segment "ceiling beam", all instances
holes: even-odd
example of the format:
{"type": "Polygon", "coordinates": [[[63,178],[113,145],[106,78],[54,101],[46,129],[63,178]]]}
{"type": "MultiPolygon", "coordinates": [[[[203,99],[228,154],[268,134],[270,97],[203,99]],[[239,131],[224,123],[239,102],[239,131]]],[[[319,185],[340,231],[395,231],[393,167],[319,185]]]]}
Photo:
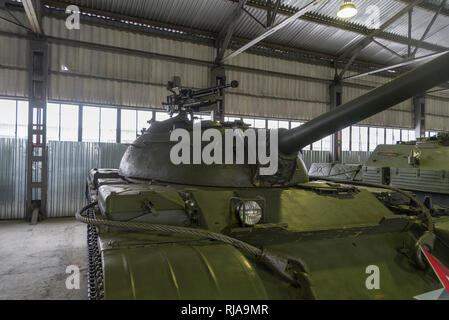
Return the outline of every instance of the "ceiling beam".
{"type": "Polygon", "coordinates": [[[264,39],[270,36],[301,16],[307,12],[312,10],[314,8],[320,3],[325,0],[314,0],[309,3],[300,9],[295,13],[289,17],[284,19],[283,21],[274,26],[269,28],[266,32],[252,40],[240,48],[236,50],[230,54],[228,56],[224,57],[222,61],[226,61],[233,58],[243,52],[250,48],[264,39]]]}
{"type": "Polygon", "coordinates": [[[370,34],[360,41],[346,49],[337,59],[338,60],[343,59],[347,54],[352,54],[352,56],[338,76],[338,79],[342,79],[349,67],[365,47],[369,45],[373,40],[373,38],[385,30],[389,26],[400,18],[407,13],[409,14],[408,35],[408,52],[410,57],[411,49],[411,39],[412,41],[411,32],[411,10],[413,10],[413,7],[424,0],[415,0],[409,4],[398,12],[392,17],[385,22],[377,29],[373,30],[370,34]]]}
{"type": "MultiPolygon", "coordinates": [[[[319,24],[368,36],[373,32],[373,30],[365,26],[355,23],[347,21],[344,21],[335,17],[326,16],[315,12],[308,12],[298,19],[319,24]]],[[[406,45],[408,45],[408,37],[395,34],[390,32],[382,31],[377,34],[377,38],[406,45]]],[[[278,10],[278,14],[288,16],[293,15],[298,9],[292,6],[281,5],[278,10]]],[[[448,48],[424,41],[421,47],[424,49],[432,51],[446,51],[448,48]]],[[[258,0],[248,0],[247,6],[264,10],[266,2],[258,0]]],[[[418,44],[418,40],[412,38],[411,42],[414,47],[418,44]]],[[[227,1],[238,2],[238,0],[229,0],[227,1]]]]}
{"type": "MultiPolygon", "coordinates": [[[[416,6],[418,7],[432,12],[436,12],[440,10],[439,9],[440,5],[427,1],[425,1],[416,6]]],[[[440,13],[442,15],[449,16],[449,9],[444,6],[441,10],[440,13]]],[[[406,4],[412,3],[411,2],[414,0],[395,0],[406,4]]]]}
{"type": "Polygon", "coordinates": [[[216,60],[217,63],[221,62],[228,47],[230,43],[234,32],[237,25],[237,23],[244,12],[244,6],[248,0],[240,0],[237,7],[234,10],[231,15],[227,18],[227,22],[223,28],[220,32],[217,38],[217,46],[218,50],[216,60]]]}
{"type": "Polygon", "coordinates": [[[436,58],[439,56],[449,52],[448,50],[447,52],[443,52],[431,54],[417,58],[407,59],[408,60],[398,64],[397,64],[382,68],[368,72],[356,75],[343,78],[343,80],[356,79],[365,76],[375,74],[381,72],[390,70],[408,65],[419,62],[427,60],[436,58]]]}
{"type": "Polygon", "coordinates": [[[32,30],[36,33],[38,34],[42,34],[42,32],[40,24],[40,0],[22,0],[23,6],[29,22],[32,30]]]}
{"type": "Polygon", "coordinates": [[[415,56],[421,44],[426,38],[427,35],[434,24],[434,23],[441,12],[445,6],[447,2],[447,0],[442,0],[442,2],[438,9],[435,13],[432,19],[428,25],[419,42],[415,49],[411,55],[414,56],[415,56]]]}
{"type": "MultiPolygon", "coordinates": [[[[360,47],[362,49],[372,42],[373,37],[379,37],[379,34],[385,30],[389,26],[411,10],[415,5],[423,1],[424,0],[416,0],[402,9],[392,17],[382,24],[379,28],[372,31],[362,40],[357,43],[351,47],[347,48],[339,57],[340,59],[351,53],[357,51],[360,47]]],[[[407,42],[408,46],[410,42],[407,42]]]]}

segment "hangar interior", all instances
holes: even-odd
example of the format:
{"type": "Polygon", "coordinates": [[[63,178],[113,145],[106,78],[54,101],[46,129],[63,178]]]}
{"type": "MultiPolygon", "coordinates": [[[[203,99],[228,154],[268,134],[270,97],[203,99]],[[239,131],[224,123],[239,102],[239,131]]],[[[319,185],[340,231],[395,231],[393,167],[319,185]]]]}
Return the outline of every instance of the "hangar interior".
{"type": "MultiPolygon", "coordinates": [[[[198,120],[240,120],[256,128],[295,128],[400,76],[406,72],[449,51],[449,3],[445,0],[353,0],[359,13],[350,19],[339,18],[336,14],[344,1],[270,0],[1,0],[0,5],[0,219],[0,258],[0,299],[43,298],[87,298],[86,290],[62,292],[66,274],[61,265],[77,264],[81,266],[82,277],[86,278],[85,229],[72,219],[77,209],[85,205],[85,182],[90,168],[117,168],[126,149],[152,120],[161,121],[170,118],[163,103],[169,93],[166,86],[173,76],[179,76],[183,87],[201,89],[238,80],[239,87],[222,91],[216,111],[197,114],[198,120]],[[38,277],[24,285],[16,276],[40,270],[38,277]],[[32,203],[39,203],[39,213],[34,214],[32,203]],[[25,256],[32,263],[21,265],[25,256]],[[14,248],[22,248],[20,257],[14,248]],[[34,241],[36,248],[27,248],[34,241]]],[[[449,83],[444,83],[363,121],[302,148],[300,155],[308,168],[314,163],[338,162],[362,165],[378,145],[411,141],[449,131],[449,83]]]]}

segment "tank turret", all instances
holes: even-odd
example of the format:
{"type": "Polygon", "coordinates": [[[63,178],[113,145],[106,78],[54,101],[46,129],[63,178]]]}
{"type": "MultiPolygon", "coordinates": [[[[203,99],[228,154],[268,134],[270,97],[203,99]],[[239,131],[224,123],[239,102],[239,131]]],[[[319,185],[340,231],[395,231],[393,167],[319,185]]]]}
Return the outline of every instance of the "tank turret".
{"type": "MultiPolygon", "coordinates": [[[[279,150],[277,164],[278,170],[273,175],[265,176],[257,174],[262,166],[258,163],[254,164],[221,164],[173,164],[170,160],[170,152],[176,142],[170,141],[171,132],[179,127],[193,132],[193,112],[203,111],[215,102],[214,95],[217,91],[229,87],[235,87],[239,84],[235,82],[225,86],[196,91],[181,89],[175,92],[174,87],[180,86],[178,78],[169,83],[169,88],[174,94],[167,99],[168,110],[172,114],[179,111],[179,115],[162,122],[152,122],[150,127],[128,148],[120,164],[120,175],[129,179],[150,180],[189,185],[225,187],[246,187],[288,185],[307,181],[308,177],[304,165],[297,155],[302,148],[320,139],[387,109],[417,94],[449,80],[449,54],[447,53],[399,77],[394,80],[316,118],[299,127],[290,130],[280,129],[278,133],[278,142],[279,150]],[[190,120],[186,117],[188,113],[192,114],[190,120]]],[[[213,128],[217,129],[224,135],[225,129],[239,129],[243,131],[249,128],[240,122],[222,123],[207,121],[201,123],[201,132],[213,128]]],[[[245,161],[248,147],[247,139],[244,139],[245,149],[245,161]]],[[[234,150],[234,158],[238,151],[234,150]]],[[[202,145],[206,144],[203,140],[202,145]]]]}

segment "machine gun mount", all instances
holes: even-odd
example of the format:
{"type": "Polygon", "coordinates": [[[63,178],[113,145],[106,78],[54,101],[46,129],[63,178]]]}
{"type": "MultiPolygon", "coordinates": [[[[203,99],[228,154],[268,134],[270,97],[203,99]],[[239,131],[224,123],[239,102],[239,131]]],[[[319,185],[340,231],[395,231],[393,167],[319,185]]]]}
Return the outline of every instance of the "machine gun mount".
{"type": "Polygon", "coordinates": [[[230,87],[235,88],[240,84],[234,79],[230,84],[217,86],[199,90],[195,90],[187,88],[183,88],[181,85],[181,79],[175,76],[172,81],[167,82],[167,90],[173,93],[167,97],[167,102],[163,103],[171,117],[174,113],[181,112],[188,112],[191,116],[192,121],[194,112],[210,111],[214,109],[222,90],[230,87]]]}

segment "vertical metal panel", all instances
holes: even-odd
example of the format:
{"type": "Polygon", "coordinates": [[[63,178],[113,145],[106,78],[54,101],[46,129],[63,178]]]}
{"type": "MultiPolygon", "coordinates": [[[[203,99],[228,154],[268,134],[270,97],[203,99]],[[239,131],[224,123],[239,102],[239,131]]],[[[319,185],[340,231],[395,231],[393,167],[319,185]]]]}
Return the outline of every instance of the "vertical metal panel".
{"type": "Polygon", "coordinates": [[[128,147],[128,145],[121,144],[107,143],[99,143],[99,149],[100,163],[99,167],[104,168],[118,168],[123,155],[128,147]]]}
{"type": "Polygon", "coordinates": [[[85,182],[90,168],[94,168],[98,163],[99,155],[97,143],[75,142],[68,142],[50,141],[48,145],[48,172],[49,178],[47,211],[48,217],[61,217],[74,215],[76,210],[85,204],[85,198],[84,194],[85,186],[85,182]]]}
{"type": "Polygon", "coordinates": [[[5,219],[21,219],[25,218],[26,179],[26,151],[27,139],[0,138],[0,220],[5,219]]]}
{"type": "Polygon", "coordinates": [[[342,154],[342,163],[347,164],[364,164],[368,159],[372,153],[373,152],[365,151],[343,151],[342,154]]]}
{"type": "Polygon", "coordinates": [[[323,151],[307,150],[303,150],[300,154],[300,155],[304,162],[308,170],[309,169],[310,169],[312,163],[329,163],[330,161],[330,152],[328,151],[323,151]]]}
{"type": "Polygon", "coordinates": [[[73,216],[76,210],[85,205],[85,184],[90,169],[95,168],[117,168],[126,149],[126,145],[102,143],[74,142],[68,142],[50,141],[48,154],[49,160],[49,170],[48,209],[48,217],[54,217],[73,216]]]}

